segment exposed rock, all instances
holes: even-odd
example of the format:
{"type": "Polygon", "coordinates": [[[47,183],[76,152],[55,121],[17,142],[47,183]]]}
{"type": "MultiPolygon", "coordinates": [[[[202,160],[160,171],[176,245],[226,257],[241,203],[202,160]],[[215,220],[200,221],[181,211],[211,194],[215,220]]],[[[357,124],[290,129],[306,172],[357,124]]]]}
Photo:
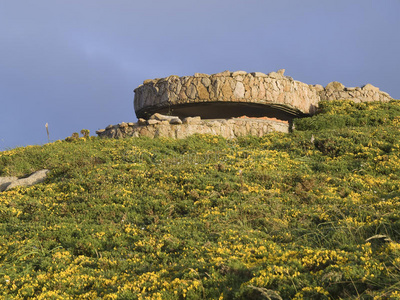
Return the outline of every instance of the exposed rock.
{"type": "Polygon", "coordinates": [[[169,121],[169,124],[175,124],[173,125],[182,124],[182,121],[177,117],[174,118],[169,121]]]}
{"type": "Polygon", "coordinates": [[[169,121],[178,117],[174,116],[169,116],[158,113],[156,113],[152,115],[149,119],[150,120],[167,121],[169,121]]]}
{"type": "Polygon", "coordinates": [[[201,121],[201,117],[197,116],[195,117],[187,117],[184,119],[183,120],[183,124],[191,124],[191,125],[195,124],[199,124],[201,121]]]}
{"type": "Polygon", "coordinates": [[[168,81],[173,81],[179,79],[179,76],[177,75],[171,75],[166,78],[168,81]]]}
{"type": "Polygon", "coordinates": [[[148,126],[149,125],[153,125],[158,124],[161,122],[159,121],[154,119],[150,119],[148,120],[147,121],[148,126]]]}
{"type": "Polygon", "coordinates": [[[253,75],[255,77],[267,77],[267,75],[261,72],[252,72],[251,75],[253,75]]]}
{"type": "Polygon", "coordinates": [[[345,86],[339,82],[336,81],[332,82],[328,83],[328,84],[325,88],[325,90],[330,91],[340,91],[344,90],[345,86]]]}
{"type": "Polygon", "coordinates": [[[204,78],[202,78],[201,81],[202,83],[206,88],[210,86],[211,82],[210,78],[206,77],[204,78]]]}
{"type": "Polygon", "coordinates": [[[373,85],[368,83],[368,84],[365,85],[361,88],[364,90],[368,90],[376,92],[380,91],[379,90],[379,88],[374,86],[373,85]]]}
{"type": "Polygon", "coordinates": [[[196,73],[195,72],[194,77],[209,77],[209,75],[208,74],[200,73],[196,73]]]}
{"type": "Polygon", "coordinates": [[[241,76],[241,75],[245,75],[248,73],[244,71],[236,71],[232,73],[232,77],[241,76]]]}
{"type": "Polygon", "coordinates": [[[235,89],[233,93],[233,96],[236,98],[244,98],[245,90],[244,86],[242,82],[237,82],[236,85],[235,89]]]}
{"type": "Polygon", "coordinates": [[[230,71],[226,70],[226,71],[218,73],[211,75],[214,77],[229,77],[231,75],[230,71]]]}
{"type": "Polygon", "coordinates": [[[51,170],[45,169],[44,170],[40,170],[33,173],[27,177],[14,180],[7,185],[5,189],[6,191],[18,186],[31,186],[42,182],[46,179],[47,175],[50,171],[51,170]]]}
{"type": "Polygon", "coordinates": [[[143,82],[144,85],[148,84],[155,83],[155,80],[149,79],[145,80],[143,82]]]}
{"type": "Polygon", "coordinates": [[[188,89],[186,94],[188,98],[193,99],[195,99],[197,94],[196,86],[193,84],[191,84],[188,89]]]}
{"type": "Polygon", "coordinates": [[[147,123],[147,121],[145,119],[141,118],[138,119],[138,124],[141,125],[146,125],[147,123]]]}
{"type": "Polygon", "coordinates": [[[0,192],[4,191],[11,183],[19,179],[17,178],[19,177],[15,177],[13,176],[11,177],[0,177],[0,192]]]}
{"type": "MultiPolygon", "coordinates": [[[[197,87],[197,90],[199,99],[206,100],[210,99],[209,98],[209,93],[205,85],[201,84],[200,83],[197,87]]],[[[209,80],[208,78],[204,78],[204,79],[208,79],[209,80]]]]}
{"type": "Polygon", "coordinates": [[[224,99],[230,100],[230,99],[232,95],[232,89],[229,82],[227,81],[226,80],[222,87],[221,91],[223,96],[223,100],[224,99]]]}
{"type": "Polygon", "coordinates": [[[266,75],[271,78],[276,79],[281,77],[281,75],[275,72],[271,72],[266,75]]]}
{"type": "Polygon", "coordinates": [[[278,74],[282,76],[284,76],[285,69],[281,69],[277,71],[278,74]]]}

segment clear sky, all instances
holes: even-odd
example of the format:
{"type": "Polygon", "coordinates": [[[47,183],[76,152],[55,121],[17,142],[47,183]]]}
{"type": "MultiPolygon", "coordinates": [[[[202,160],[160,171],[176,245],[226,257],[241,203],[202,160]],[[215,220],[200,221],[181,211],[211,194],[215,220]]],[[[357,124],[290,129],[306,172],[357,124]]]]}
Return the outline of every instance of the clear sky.
{"type": "Polygon", "coordinates": [[[282,68],[286,69],[286,75],[309,84],[326,84],[332,81],[338,81],[349,87],[370,83],[389,93],[395,100],[400,98],[400,0],[200,0],[27,0],[0,0],[0,150],[32,144],[43,144],[47,142],[45,123],[49,124],[50,140],[63,139],[82,129],[89,129],[94,136],[96,130],[111,124],[136,121],[133,106],[133,90],[146,79],[165,77],[173,74],[181,76],[192,75],[197,72],[212,74],[226,70],[268,73],[282,68]]]}

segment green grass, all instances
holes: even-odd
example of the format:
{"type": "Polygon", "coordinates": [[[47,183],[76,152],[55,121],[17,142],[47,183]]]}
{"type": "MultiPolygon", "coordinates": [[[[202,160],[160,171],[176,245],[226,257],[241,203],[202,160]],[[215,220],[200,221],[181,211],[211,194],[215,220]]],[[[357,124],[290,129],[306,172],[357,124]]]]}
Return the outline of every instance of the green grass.
{"type": "Polygon", "coordinates": [[[181,140],[136,138],[116,140],[85,138],[0,152],[0,176],[22,176],[43,168],[51,169],[50,175],[44,183],[31,187],[14,189],[0,194],[0,298],[9,299],[347,299],[400,299],[400,102],[355,104],[350,101],[322,102],[321,113],[311,118],[295,120],[296,130],[290,134],[274,133],[261,138],[251,137],[229,140],[214,136],[197,135],[181,140]]]}

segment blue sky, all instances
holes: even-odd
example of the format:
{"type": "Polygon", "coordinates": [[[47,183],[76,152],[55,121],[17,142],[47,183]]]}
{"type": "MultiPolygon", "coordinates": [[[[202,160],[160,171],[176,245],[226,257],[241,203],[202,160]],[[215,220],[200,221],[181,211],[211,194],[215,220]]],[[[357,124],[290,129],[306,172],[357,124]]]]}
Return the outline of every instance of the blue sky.
{"type": "Polygon", "coordinates": [[[0,150],[33,144],[47,143],[45,124],[49,124],[50,140],[62,139],[82,129],[89,129],[94,136],[96,130],[111,124],[136,121],[133,106],[133,90],[146,79],[177,75],[192,75],[197,72],[212,74],[227,70],[257,71],[267,73],[284,68],[287,75],[309,84],[326,84],[332,81],[338,81],[349,87],[370,83],[389,93],[394,99],[400,99],[400,0],[337,0],[333,1],[315,0],[217,0],[171,0],[167,1],[157,0],[137,1],[129,0],[0,0],[0,150]]]}

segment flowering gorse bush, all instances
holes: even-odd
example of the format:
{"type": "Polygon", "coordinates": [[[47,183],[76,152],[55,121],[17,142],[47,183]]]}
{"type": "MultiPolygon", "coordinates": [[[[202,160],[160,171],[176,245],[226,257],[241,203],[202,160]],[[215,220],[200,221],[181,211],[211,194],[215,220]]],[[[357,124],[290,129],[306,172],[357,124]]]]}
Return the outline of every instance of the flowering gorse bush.
{"type": "Polygon", "coordinates": [[[23,175],[42,168],[52,169],[45,183],[26,188],[16,188],[0,194],[0,298],[7,299],[312,299],[400,299],[400,110],[397,102],[356,104],[345,101],[323,103],[321,113],[315,117],[295,121],[297,130],[290,134],[274,133],[261,138],[251,137],[229,140],[214,136],[196,135],[183,140],[135,138],[118,140],[91,138],[14,149],[0,153],[0,175],[23,175]]]}

